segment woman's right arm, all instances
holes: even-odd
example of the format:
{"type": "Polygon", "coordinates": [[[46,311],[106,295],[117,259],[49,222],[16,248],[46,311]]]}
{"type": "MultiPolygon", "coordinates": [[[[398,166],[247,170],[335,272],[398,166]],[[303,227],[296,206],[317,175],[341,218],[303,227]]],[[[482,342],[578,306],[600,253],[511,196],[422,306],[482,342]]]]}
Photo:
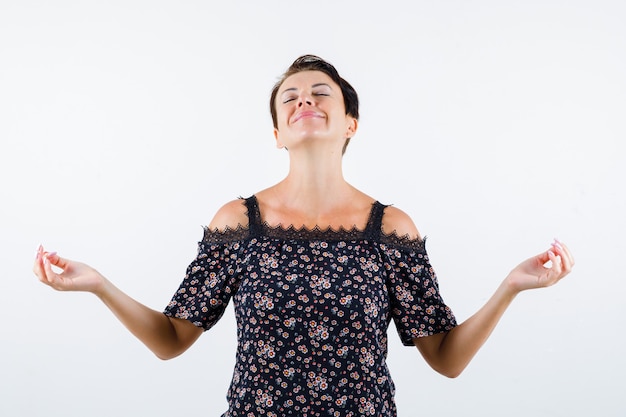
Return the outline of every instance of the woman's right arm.
{"type": "Polygon", "coordinates": [[[123,324],[134,335],[141,341],[160,359],[170,359],[179,355],[189,348],[200,336],[204,330],[186,320],[171,318],[138,302],[120,290],[93,268],[85,264],[59,257],[56,253],[45,252],[41,246],[38,250],[33,270],[41,282],[59,291],[81,291],[90,292],[98,296],[123,324]],[[57,273],[53,270],[52,265],[61,269],[61,273],[57,273]]]}

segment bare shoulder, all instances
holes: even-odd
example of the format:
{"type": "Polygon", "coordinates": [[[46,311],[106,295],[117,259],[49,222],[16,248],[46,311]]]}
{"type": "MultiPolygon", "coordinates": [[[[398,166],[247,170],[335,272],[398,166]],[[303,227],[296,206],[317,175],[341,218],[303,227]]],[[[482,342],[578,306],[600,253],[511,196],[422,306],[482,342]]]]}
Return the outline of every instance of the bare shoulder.
{"type": "Polygon", "coordinates": [[[242,199],[237,199],[224,204],[217,212],[208,226],[210,230],[218,230],[222,231],[228,228],[235,229],[240,225],[244,227],[248,225],[247,209],[245,205],[245,201],[242,199]]]}
{"type": "Polygon", "coordinates": [[[421,239],[421,236],[416,226],[410,216],[400,209],[393,206],[387,206],[384,212],[382,224],[382,229],[385,234],[390,234],[394,233],[400,236],[407,236],[412,239],[421,239]]]}

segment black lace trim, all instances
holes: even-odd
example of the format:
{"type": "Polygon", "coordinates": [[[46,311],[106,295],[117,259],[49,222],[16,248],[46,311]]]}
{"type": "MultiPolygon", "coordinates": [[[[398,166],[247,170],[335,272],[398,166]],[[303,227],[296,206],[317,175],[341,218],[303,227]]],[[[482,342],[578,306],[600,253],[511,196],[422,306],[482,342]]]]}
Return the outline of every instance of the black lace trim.
{"type": "Polygon", "coordinates": [[[377,239],[368,236],[367,229],[363,230],[354,227],[350,229],[341,228],[337,230],[330,228],[324,228],[316,227],[312,229],[304,227],[297,228],[292,225],[286,228],[281,225],[275,226],[271,226],[264,222],[261,225],[259,236],[252,236],[251,229],[247,226],[239,225],[235,228],[228,227],[223,230],[214,230],[204,227],[204,233],[203,242],[207,244],[218,245],[238,241],[243,241],[248,240],[254,237],[261,237],[265,236],[273,239],[311,241],[346,241],[373,240],[392,247],[403,248],[410,250],[423,251],[425,248],[426,236],[422,239],[418,238],[412,239],[409,235],[399,236],[395,231],[389,234],[387,234],[381,231],[377,239]]]}
{"type": "Polygon", "coordinates": [[[407,249],[421,252],[425,251],[425,247],[427,236],[425,236],[422,238],[411,238],[408,234],[400,236],[395,231],[389,234],[385,234],[385,233],[381,231],[380,242],[393,247],[403,248],[407,249]]]}
{"type": "Polygon", "coordinates": [[[246,226],[240,224],[235,228],[226,227],[224,230],[215,229],[211,229],[207,226],[203,226],[204,230],[204,235],[202,241],[203,243],[211,245],[218,245],[238,241],[242,241],[247,240],[250,236],[250,229],[246,226]]]}
{"type": "Polygon", "coordinates": [[[246,214],[250,223],[246,226],[240,224],[235,228],[226,227],[224,230],[204,228],[203,243],[215,245],[257,238],[266,237],[283,240],[320,241],[353,241],[366,240],[382,243],[392,247],[405,248],[409,250],[425,251],[425,239],[416,238],[412,239],[409,235],[399,236],[396,231],[386,235],[382,230],[382,220],[386,206],[377,201],[373,202],[365,229],[361,230],[354,226],[349,229],[344,228],[334,229],[330,227],[324,228],[317,226],[311,229],[304,226],[296,227],[292,225],[285,227],[283,225],[271,226],[266,222],[262,221],[258,207],[257,196],[253,195],[248,198],[242,198],[246,207],[246,214]]]}

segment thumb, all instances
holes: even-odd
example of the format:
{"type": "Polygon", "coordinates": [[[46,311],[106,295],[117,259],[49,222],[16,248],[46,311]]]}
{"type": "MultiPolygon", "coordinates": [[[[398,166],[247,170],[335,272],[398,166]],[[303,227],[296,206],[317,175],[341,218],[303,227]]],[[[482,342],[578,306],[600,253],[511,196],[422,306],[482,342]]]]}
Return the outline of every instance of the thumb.
{"type": "Polygon", "coordinates": [[[69,265],[70,261],[67,259],[61,257],[56,253],[58,252],[50,252],[44,254],[44,257],[48,260],[50,264],[62,269],[63,270],[67,269],[69,265]]]}

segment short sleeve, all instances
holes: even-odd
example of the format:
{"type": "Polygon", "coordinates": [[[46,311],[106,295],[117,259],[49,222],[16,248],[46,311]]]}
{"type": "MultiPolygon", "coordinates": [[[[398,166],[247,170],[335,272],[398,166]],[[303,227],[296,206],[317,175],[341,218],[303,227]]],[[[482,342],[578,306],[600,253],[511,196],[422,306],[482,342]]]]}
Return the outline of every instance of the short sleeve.
{"type": "Polygon", "coordinates": [[[164,314],[170,317],[189,320],[195,325],[206,330],[210,329],[222,316],[231,298],[235,293],[239,284],[241,242],[210,243],[205,240],[198,243],[198,254],[187,269],[185,278],[165,309],[164,314]]]}
{"type": "Polygon", "coordinates": [[[386,260],[385,267],[388,273],[388,289],[390,300],[390,311],[402,343],[407,346],[414,346],[413,339],[444,332],[449,330],[456,326],[456,320],[451,310],[444,302],[439,291],[439,285],[434,271],[429,261],[423,242],[415,247],[407,248],[385,247],[386,260]]]}

